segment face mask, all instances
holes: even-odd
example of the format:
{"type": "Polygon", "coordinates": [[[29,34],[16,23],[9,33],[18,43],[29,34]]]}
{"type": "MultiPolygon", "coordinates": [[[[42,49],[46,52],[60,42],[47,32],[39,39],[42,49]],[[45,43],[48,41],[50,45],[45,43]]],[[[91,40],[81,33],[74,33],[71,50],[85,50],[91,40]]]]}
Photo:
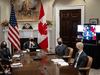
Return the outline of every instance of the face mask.
{"type": "Polygon", "coordinates": [[[6,48],[7,45],[5,45],[7,44],[3,45],[3,48],[6,48]]]}
{"type": "Polygon", "coordinates": [[[76,48],[77,51],[80,51],[78,50],[80,49],[76,48]]]}
{"type": "Polygon", "coordinates": [[[33,41],[33,39],[30,39],[30,41],[33,41]]]}
{"type": "Polygon", "coordinates": [[[61,43],[63,42],[58,42],[59,45],[63,44],[61,43]]]}

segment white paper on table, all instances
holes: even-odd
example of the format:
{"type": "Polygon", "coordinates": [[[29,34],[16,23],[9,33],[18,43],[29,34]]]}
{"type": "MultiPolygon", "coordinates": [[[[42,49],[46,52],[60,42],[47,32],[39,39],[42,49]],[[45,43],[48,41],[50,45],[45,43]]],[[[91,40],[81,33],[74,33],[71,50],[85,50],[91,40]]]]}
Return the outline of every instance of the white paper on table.
{"type": "Polygon", "coordinates": [[[19,65],[21,65],[21,63],[13,63],[14,66],[19,65]]]}
{"type": "Polygon", "coordinates": [[[20,57],[20,55],[15,55],[12,57],[20,57]]]}
{"type": "Polygon", "coordinates": [[[26,53],[28,51],[23,51],[23,53],[26,53]]]}
{"type": "Polygon", "coordinates": [[[40,49],[36,49],[36,51],[40,51],[40,49]]]}
{"type": "Polygon", "coordinates": [[[64,60],[62,59],[51,59],[51,61],[55,62],[53,63],[60,62],[64,62],[64,60]]]}
{"type": "Polygon", "coordinates": [[[22,67],[24,66],[20,63],[13,63],[11,67],[15,67],[13,68],[18,67],[22,67]]]}
{"type": "Polygon", "coordinates": [[[64,61],[65,62],[58,62],[58,64],[60,64],[62,66],[68,66],[69,64],[68,63],[64,61]]]}

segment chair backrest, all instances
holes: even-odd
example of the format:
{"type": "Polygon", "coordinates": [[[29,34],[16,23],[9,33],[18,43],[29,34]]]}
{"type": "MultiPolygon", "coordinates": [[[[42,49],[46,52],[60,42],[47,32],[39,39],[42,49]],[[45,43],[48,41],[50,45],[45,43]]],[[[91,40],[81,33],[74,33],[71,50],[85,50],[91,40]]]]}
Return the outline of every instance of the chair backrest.
{"type": "Polygon", "coordinates": [[[89,75],[89,73],[93,60],[93,58],[89,56],[88,57],[87,68],[88,68],[90,69],[86,71],[86,75],[89,75]]]}
{"type": "Polygon", "coordinates": [[[71,57],[69,59],[68,57],[68,62],[69,64],[73,53],[73,48],[69,47],[68,46],[69,55],[67,55],[71,57]]]}

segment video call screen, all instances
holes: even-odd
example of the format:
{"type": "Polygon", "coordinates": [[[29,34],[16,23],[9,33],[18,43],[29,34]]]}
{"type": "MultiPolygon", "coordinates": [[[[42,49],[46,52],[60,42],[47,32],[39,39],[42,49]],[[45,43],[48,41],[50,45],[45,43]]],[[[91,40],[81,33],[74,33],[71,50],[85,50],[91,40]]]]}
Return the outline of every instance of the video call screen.
{"type": "Polygon", "coordinates": [[[77,33],[81,33],[81,35],[77,35],[78,37],[82,37],[84,41],[85,40],[96,40],[96,33],[100,33],[100,25],[78,25],[77,28],[77,33]]]}

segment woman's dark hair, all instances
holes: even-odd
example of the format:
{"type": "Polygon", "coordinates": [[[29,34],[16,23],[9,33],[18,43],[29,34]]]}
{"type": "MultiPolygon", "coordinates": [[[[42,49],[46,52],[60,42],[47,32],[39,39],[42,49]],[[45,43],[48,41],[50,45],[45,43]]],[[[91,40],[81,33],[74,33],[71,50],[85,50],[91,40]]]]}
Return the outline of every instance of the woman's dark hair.
{"type": "Polygon", "coordinates": [[[4,42],[1,42],[1,46],[0,47],[3,48],[3,43],[5,42],[7,45],[6,41],[2,41],[4,42]]]}

